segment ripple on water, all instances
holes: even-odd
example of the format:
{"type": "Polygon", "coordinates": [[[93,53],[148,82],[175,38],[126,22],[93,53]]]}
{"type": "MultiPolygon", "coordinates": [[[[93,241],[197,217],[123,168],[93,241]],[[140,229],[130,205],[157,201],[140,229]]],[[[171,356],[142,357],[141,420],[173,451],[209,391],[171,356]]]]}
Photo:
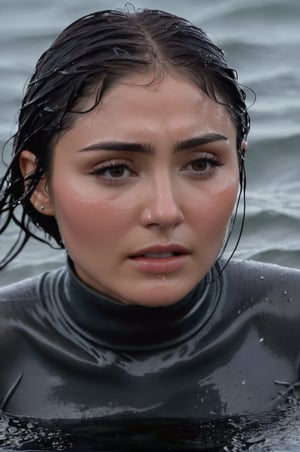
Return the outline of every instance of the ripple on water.
{"type": "Polygon", "coordinates": [[[41,422],[15,418],[4,416],[0,417],[0,441],[1,451],[21,450],[26,451],[67,451],[88,452],[101,451],[105,452],[116,451],[123,452],[130,451],[210,451],[223,452],[260,451],[296,452],[300,450],[300,435],[298,397],[296,396],[296,402],[272,414],[266,414],[255,419],[240,416],[198,423],[193,419],[148,419],[113,421],[106,419],[76,422],[68,421],[57,423],[41,422]]]}

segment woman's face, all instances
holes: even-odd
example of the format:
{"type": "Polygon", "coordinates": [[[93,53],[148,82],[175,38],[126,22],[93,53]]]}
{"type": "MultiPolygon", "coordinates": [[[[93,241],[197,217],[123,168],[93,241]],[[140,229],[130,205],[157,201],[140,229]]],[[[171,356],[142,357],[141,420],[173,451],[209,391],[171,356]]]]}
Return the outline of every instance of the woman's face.
{"type": "Polygon", "coordinates": [[[89,113],[80,115],[71,128],[58,141],[54,149],[52,174],[50,183],[51,211],[55,216],[67,251],[74,263],[77,274],[86,284],[98,291],[126,303],[154,306],[170,305],[188,293],[213,265],[222,246],[237,193],[239,178],[236,144],[236,131],[231,118],[223,107],[212,100],[190,81],[167,75],[162,82],[148,85],[152,76],[136,75],[122,81],[106,92],[99,106],[89,113]]]}

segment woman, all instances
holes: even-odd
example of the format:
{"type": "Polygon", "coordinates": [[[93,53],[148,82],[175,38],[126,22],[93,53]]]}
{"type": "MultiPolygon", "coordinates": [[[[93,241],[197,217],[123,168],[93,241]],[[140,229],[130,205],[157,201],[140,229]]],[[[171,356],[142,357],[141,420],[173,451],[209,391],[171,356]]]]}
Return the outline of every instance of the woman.
{"type": "Polygon", "coordinates": [[[235,71],[227,66],[223,52],[210,41],[203,31],[183,19],[162,11],[144,10],[135,12],[119,11],[102,11],[83,17],[64,30],[38,62],[21,106],[18,130],[14,138],[14,155],[1,184],[2,233],[14,221],[25,235],[2,260],[2,267],[10,262],[31,236],[39,238],[35,227],[54,239],[67,253],[67,266],[0,289],[0,403],[3,413],[46,419],[117,418],[187,418],[206,419],[269,411],[286,401],[298,380],[299,306],[300,275],[298,271],[257,263],[223,260],[222,255],[232,232],[237,206],[245,184],[244,157],[249,124],[244,92],[238,83],[235,71]]]}

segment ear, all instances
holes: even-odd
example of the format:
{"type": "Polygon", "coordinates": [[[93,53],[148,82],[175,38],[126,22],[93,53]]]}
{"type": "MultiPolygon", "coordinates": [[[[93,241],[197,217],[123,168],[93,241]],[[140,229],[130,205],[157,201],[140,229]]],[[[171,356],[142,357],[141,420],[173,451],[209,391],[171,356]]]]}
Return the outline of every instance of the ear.
{"type": "MultiPolygon", "coordinates": [[[[43,214],[52,216],[54,215],[54,211],[51,198],[48,187],[47,180],[45,177],[42,177],[35,188],[31,196],[30,200],[32,204],[36,210],[43,214]]],[[[20,155],[19,162],[20,169],[24,179],[25,190],[29,184],[29,181],[25,179],[27,179],[29,175],[34,173],[36,169],[36,156],[32,152],[28,150],[23,150],[20,155]]]]}
{"type": "Polygon", "coordinates": [[[241,149],[243,154],[245,154],[245,153],[247,149],[248,144],[246,140],[243,140],[241,144],[241,149]]]}

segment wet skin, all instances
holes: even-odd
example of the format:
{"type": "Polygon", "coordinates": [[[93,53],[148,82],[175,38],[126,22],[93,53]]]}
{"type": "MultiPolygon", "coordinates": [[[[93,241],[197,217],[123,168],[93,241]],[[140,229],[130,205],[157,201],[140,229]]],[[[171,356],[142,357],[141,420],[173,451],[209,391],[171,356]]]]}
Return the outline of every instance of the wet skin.
{"type": "Polygon", "coordinates": [[[68,253],[73,261],[77,274],[87,285],[124,303],[159,306],[172,304],[189,292],[213,265],[220,251],[235,202],[239,183],[235,127],[225,108],[211,99],[195,85],[184,79],[169,75],[160,82],[148,85],[152,75],[135,75],[120,82],[106,92],[99,106],[91,112],[79,116],[69,130],[60,137],[54,148],[52,176],[49,182],[49,199],[43,199],[46,215],[55,215],[68,253]]]}

